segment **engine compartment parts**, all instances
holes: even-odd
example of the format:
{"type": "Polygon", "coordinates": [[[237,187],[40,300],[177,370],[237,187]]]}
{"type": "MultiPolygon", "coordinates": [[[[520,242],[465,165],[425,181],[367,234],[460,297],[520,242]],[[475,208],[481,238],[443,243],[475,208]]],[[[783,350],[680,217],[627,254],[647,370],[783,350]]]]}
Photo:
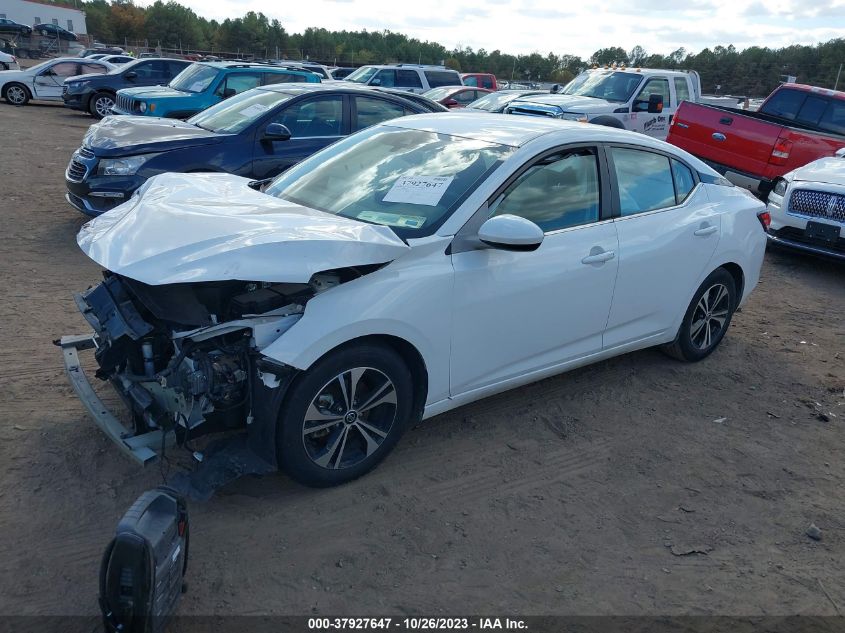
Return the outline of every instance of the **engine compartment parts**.
{"type": "Polygon", "coordinates": [[[99,600],[105,631],[109,633],[163,633],[170,617],[178,606],[180,595],[185,590],[184,577],[188,563],[189,529],[187,505],[184,499],[172,489],[163,486],[142,493],[118,523],[115,536],[106,549],[101,565],[99,581],[99,600]]]}

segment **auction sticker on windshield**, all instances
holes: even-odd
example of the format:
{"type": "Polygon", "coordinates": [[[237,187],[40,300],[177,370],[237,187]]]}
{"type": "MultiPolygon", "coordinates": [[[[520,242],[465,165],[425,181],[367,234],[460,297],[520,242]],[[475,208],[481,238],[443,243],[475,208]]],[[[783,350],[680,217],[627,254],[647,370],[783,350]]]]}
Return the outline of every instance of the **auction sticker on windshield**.
{"type": "Polygon", "coordinates": [[[250,117],[261,114],[269,109],[268,106],[259,103],[255,103],[239,111],[239,115],[246,117],[250,117]]]}
{"type": "Polygon", "coordinates": [[[383,199],[383,202],[407,203],[431,206],[436,206],[452,181],[453,176],[405,176],[398,179],[383,199]]]}
{"type": "Polygon", "coordinates": [[[388,213],[368,211],[363,211],[355,217],[360,220],[373,223],[404,228],[420,228],[425,224],[426,218],[419,216],[401,215],[388,213]]]}

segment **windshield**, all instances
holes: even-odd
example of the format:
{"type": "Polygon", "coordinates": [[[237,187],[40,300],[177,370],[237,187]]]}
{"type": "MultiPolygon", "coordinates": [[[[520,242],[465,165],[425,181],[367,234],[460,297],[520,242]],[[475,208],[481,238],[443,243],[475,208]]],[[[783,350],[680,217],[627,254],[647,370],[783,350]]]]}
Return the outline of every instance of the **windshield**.
{"type": "Polygon", "coordinates": [[[455,91],[454,87],[442,87],[430,89],[422,95],[434,101],[438,101],[448,96],[455,91]]]}
{"type": "Polygon", "coordinates": [[[169,85],[173,89],[186,92],[199,93],[207,89],[217,76],[219,71],[212,67],[199,64],[192,64],[176,76],[169,85]]]}
{"type": "Polygon", "coordinates": [[[627,102],[631,97],[643,78],[642,74],[614,71],[602,71],[598,72],[586,72],[579,75],[563,88],[562,94],[598,98],[616,102],[627,102]]]}
{"type": "Polygon", "coordinates": [[[365,84],[378,72],[378,68],[365,66],[360,68],[346,77],[345,80],[365,84]]]}
{"type": "Polygon", "coordinates": [[[545,94],[532,91],[529,92],[518,91],[514,92],[494,92],[483,96],[469,104],[466,108],[477,109],[492,112],[500,112],[504,106],[519,97],[537,94],[545,94]]]}
{"type": "Polygon", "coordinates": [[[410,238],[431,235],[454,210],[515,148],[504,145],[432,132],[379,125],[360,132],[313,155],[277,178],[265,193],[314,209],[370,223],[390,226],[399,237],[410,238]]]}
{"type": "Polygon", "coordinates": [[[228,133],[235,134],[241,132],[276,106],[291,99],[294,95],[256,88],[237,95],[208,108],[188,120],[188,122],[208,130],[218,133],[228,133]]]}

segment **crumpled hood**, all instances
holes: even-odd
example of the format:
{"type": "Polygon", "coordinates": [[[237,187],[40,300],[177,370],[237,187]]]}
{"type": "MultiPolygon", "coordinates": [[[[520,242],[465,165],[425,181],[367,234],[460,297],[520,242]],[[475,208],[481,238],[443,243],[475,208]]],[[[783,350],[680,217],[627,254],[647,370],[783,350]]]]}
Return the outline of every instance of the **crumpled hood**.
{"type": "Polygon", "coordinates": [[[608,112],[615,108],[625,104],[615,104],[603,99],[571,95],[559,94],[544,94],[519,98],[511,102],[510,106],[514,107],[521,104],[528,104],[533,103],[550,106],[558,106],[563,112],[584,113],[588,114],[594,112],[608,112]]]}
{"type": "Polygon", "coordinates": [[[107,156],[135,154],[208,144],[218,142],[224,137],[216,133],[177,119],[124,115],[105,117],[98,123],[91,126],[84,136],[83,146],[91,150],[98,156],[107,156]]]}
{"type": "Polygon", "coordinates": [[[390,262],[410,248],[386,226],[373,225],[296,205],[253,190],[247,186],[249,179],[227,174],[192,174],[164,173],[149,179],[129,201],[85,224],[77,236],[78,245],[89,257],[106,269],[150,285],[229,280],[306,283],[314,273],[337,268],[390,262]]]}
{"type": "Polygon", "coordinates": [[[845,158],[833,157],[828,157],[817,160],[797,169],[792,172],[792,179],[796,181],[803,181],[818,182],[845,186],[845,158]]]}

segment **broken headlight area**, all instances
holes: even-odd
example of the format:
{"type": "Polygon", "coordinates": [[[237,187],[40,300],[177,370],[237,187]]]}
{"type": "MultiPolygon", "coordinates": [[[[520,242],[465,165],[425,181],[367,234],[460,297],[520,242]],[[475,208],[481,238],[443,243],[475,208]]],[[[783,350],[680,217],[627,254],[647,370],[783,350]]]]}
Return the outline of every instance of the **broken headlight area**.
{"type": "MultiPolygon", "coordinates": [[[[95,332],[97,377],[112,383],[131,410],[135,435],[158,429],[176,431],[177,438],[188,438],[214,431],[244,427],[252,415],[252,383],[258,376],[259,349],[276,338],[300,318],[305,302],[320,290],[314,284],[272,284],[230,281],[206,283],[151,286],[107,272],[103,283],[75,296],[78,307],[95,332]]],[[[318,281],[317,286],[332,285],[329,276],[318,281]]]]}

